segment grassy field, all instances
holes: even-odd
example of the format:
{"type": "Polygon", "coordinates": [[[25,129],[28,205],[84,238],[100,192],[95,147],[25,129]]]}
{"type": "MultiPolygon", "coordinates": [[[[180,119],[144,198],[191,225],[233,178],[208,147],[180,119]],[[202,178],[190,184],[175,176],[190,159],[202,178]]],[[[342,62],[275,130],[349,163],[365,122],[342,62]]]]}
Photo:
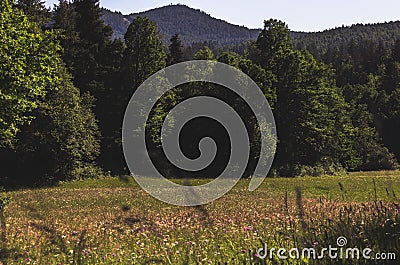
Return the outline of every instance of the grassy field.
{"type": "MultiPolygon", "coordinates": [[[[6,208],[6,238],[0,245],[0,264],[193,264],[400,264],[400,172],[368,172],[338,176],[266,179],[260,188],[253,192],[247,191],[249,180],[241,180],[235,188],[222,198],[207,205],[196,207],[176,207],[157,201],[140,189],[134,181],[122,182],[117,178],[109,178],[63,183],[56,187],[39,189],[27,189],[9,192],[13,202],[6,208]],[[376,253],[395,253],[397,261],[354,259],[349,260],[325,258],[321,260],[303,259],[279,259],[275,253],[265,259],[259,259],[257,250],[267,244],[268,248],[314,247],[318,249],[336,244],[336,239],[341,236],[348,238],[348,247],[370,248],[376,253]]],[[[206,181],[199,180],[194,184],[200,184],[206,181]]]]}

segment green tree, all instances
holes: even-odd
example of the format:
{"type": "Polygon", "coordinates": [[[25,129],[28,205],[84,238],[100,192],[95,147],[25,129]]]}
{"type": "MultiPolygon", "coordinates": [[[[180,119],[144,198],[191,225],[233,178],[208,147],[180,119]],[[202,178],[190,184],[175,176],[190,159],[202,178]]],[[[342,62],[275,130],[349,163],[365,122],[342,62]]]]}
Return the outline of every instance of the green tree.
{"type": "Polygon", "coordinates": [[[400,42],[396,42],[389,57],[385,59],[385,61],[382,73],[378,74],[374,83],[375,86],[378,92],[377,100],[371,101],[370,105],[372,105],[371,112],[374,113],[374,117],[377,125],[377,129],[381,136],[382,136],[383,142],[396,155],[397,159],[400,159],[400,144],[398,140],[398,136],[400,132],[400,64],[400,59],[399,54],[400,46],[400,42]]]}
{"type": "Polygon", "coordinates": [[[354,154],[346,160],[349,169],[354,170],[371,170],[384,169],[389,170],[397,168],[398,164],[394,156],[382,143],[382,139],[375,127],[375,121],[376,119],[370,110],[372,108],[376,108],[372,102],[377,102],[379,99],[377,87],[375,82],[372,81],[377,78],[371,76],[371,82],[363,85],[347,85],[342,89],[346,100],[349,104],[351,109],[350,115],[355,128],[353,137],[351,137],[354,154]]]}
{"type": "Polygon", "coordinates": [[[167,58],[167,64],[170,65],[171,65],[182,62],[183,60],[183,46],[178,34],[176,34],[172,36],[170,40],[171,44],[169,46],[169,52],[167,58]]]}
{"type": "MultiPolygon", "coordinates": [[[[267,137],[267,135],[261,136],[258,122],[252,111],[249,110],[247,105],[241,98],[234,94],[230,93],[226,93],[226,90],[221,88],[213,89],[211,84],[210,92],[218,95],[219,98],[229,102],[236,110],[245,122],[250,138],[250,145],[251,149],[250,154],[250,159],[248,163],[248,167],[245,173],[245,176],[251,176],[259,159],[259,152],[261,149],[260,142],[261,144],[261,137],[267,137]]],[[[254,81],[255,81],[263,93],[272,108],[276,101],[276,91],[273,90],[272,86],[272,82],[275,78],[271,72],[264,69],[250,60],[233,52],[223,52],[217,59],[218,61],[234,67],[246,74],[254,81]]],[[[243,82],[242,89],[246,89],[247,85],[243,82]]],[[[240,78],[236,81],[242,82],[240,78]]]]}
{"type": "Polygon", "coordinates": [[[349,108],[335,83],[333,72],[325,65],[316,61],[311,54],[298,51],[293,49],[289,31],[285,23],[275,20],[265,21],[265,25],[255,44],[256,49],[253,58],[265,69],[272,72],[276,78],[273,82],[273,86],[276,91],[277,99],[274,110],[274,114],[276,119],[279,142],[277,152],[276,163],[279,167],[288,169],[284,174],[292,175],[296,173],[296,165],[309,165],[313,166],[319,163],[336,163],[343,162],[344,158],[350,155],[351,148],[349,137],[352,133],[353,128],[348,114],[349,108]]]}
{"type": "Polygon", "coordinates": [[[151,75],[166,66],[166,56],[164,47],[161,36],[155,23],[146,17],[136,17],[130,25],[125,35],[125,41],[126,47],[123,59],[123,70],[125,78],[124,86],[128,97],[130,97],[137,87],[151,75]]]}
{"type": "Polygon", "coordinates": [[[74,85],[84,92],[88,92],[95,97],[95,105],[94,112],[99,122],[99,126],[101,133],[101,154],[98,160],[102,167],[115,173],[119,173],[124,166],[121,149],[119,144],[120,140],[120,128],[122,124],[121,108],[123,107],[121,91],[122,83],[123,78],[120,71],[121,61],[123,57],[124,44],[120,39],[112,40],[112,31],[111,27],[106,25],[102,19],[102,11],[97,0],[76,0],[71,3],[64,1],[60,1],[59,5],[56,7],[54,28],[60,29],[63,34],[61,40],[64,49],[63,58],[66,63],[68,70],[72,73],[74,85]]]}
{"type": "Polygon", "coordinates": [[[203,48],[196,52],[193,58],[196,60],[212,60],[214,59],[214,55],[212,51],[208,46],[204,46],[203,48]]]}
{"type": "Polygon", "coordinates": [[[106,88],[104,88],[104,67],[108,64],[109,54],[107,54],[108,48],[111,43],[112,30],[110,26],[105,25],[102,19],[102,12],[99,6],[99,0],[75,0],[73,4],[76,14],[75,25],[75,29],[79,37],[79,41],[75,47],[76,51],[71,51],[77,55],[73,59],[73,67],[69,66],[70,71],[71,70],[74,77],[74,84],[84,92],[89,91],[99,100],[97,94],[106,88]]]}
{"type": "Polygon", "coordinates": [[[284,65],[283,62],[289,56],[291,51],[293,50],[293,46],[288,27],[284,22],[275,19],[271,19],[264,22],[264,28],[257,38],[256,44],[256,52],[252,55],[252,59],[256,62],[260,64],[264,68],[273,71],[274,73],[278,73],[283,70],[284,65]]]}
{"type": "Polygon", "coordinates": [[[51,32],[47,32],[43,33],[35,23],[29,21],[21,11],[12,8],[12,3],[7,0],[0,2],[0,110],[0,145],[10,144],[12,140],[23,124],[27,124],[34,118],[28,113],[37,107],[37,100],[46,95],[47,92],[56,88],[59,83],[59,79],[57,75],[57,71],[61,62],[57,53],[61,49],[55,40],[55,35],[51,32]]]}
{"type": "Polygon", "coordinates": [[[23,11],[24,13],[27,17],[29,21],[37,23],[39,26],[43,27],[51,21],[51,14],[50,10],[45,7],[45,1],[39,0],[17,0],[15,7],[23,11]]]}
{"type": "Polygon", "coordinates": [[[8,185],[48,184],[60,181],[93,177],[98,177],[101,172],[96,166],[95,160],[99,153],[99,133],[97,123],[92,110],[93,97],[86,93],[81,95],[78,89],[72,85],[71,79],[64,67],[60,67],[58,75],[60,82],[58,89],[50,92],[42,99],[37,102],[38,107],[31,112],[35,118],[29,126],[22,127],[13,148],[1,150],[0,154],[1,160],[6,162],[2,169],[2,173],[8,177],[8,185]]]}
{"type": "Polygon", "coordinates": [[[78,57],[78,50],[80,37],[76,29],[76,25],[77,13],[73,4],[68,1],[64,0],[60,0],[57,6],[55,4],[53,20],[54,18],[54,24],[51,26],[61,32],[60,33],[59,37],[63,50],[61,54],[64,62],[65,62],[68,69],[71,73],[74,73],[75,65],[74,63],[76,58],[78,57]]]}
{"type": "Polygon", "coordinates": [[[229,65],[239,69],[250,77],[254,81],[255,81],[262,91],[269,103],[272,108],[276,102],[276,92],[272,86],[272,83],[275,79],[271,71],[267,71],[255,63],[253,61],[233,52],[223,52],[217,59],[218,61],[229,65]]]}
{"type": "MultiPolygon", "coordinates": [[[[126,106],[129,100],[138,87],[148,78],[153,74],[166,67],[166,54],[164,45],[156,23],[145,17],[136,17],[129,26],[125,36],[125,41],[126,47],[122,63],[122,72],[124,77],[123,92],[124,98],[122,105],[126,106]]],[[[176,91],[170,91],[160,98],[158,102],[150,114],[146,125],[148,150],[152,157],[159,161],[163,154],[161,146],[161,129],[164,121],[169,109],[173,107],[176,103],[176,91]]],[[[154,83],[155,89],[159,86],[167,85],[169,80],[161,79],[154,83]]],[[[162,164],[162,168],[167,168],[166,164],[162,164]]]]}

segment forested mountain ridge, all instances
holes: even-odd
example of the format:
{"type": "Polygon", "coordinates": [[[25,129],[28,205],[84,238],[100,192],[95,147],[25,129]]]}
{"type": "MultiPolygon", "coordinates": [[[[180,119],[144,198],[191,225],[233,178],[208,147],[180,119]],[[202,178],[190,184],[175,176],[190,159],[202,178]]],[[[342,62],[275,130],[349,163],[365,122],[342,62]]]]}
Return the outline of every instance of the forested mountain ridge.
{"type": "MultiPolygon", "coordinates": [[[[183,44],[188,46],[194,43],[212,43],[217,47],[240,44],[257,38],[261,30],[259,29],[250,29],[243,26],[234,25],[223,20],[217,19],[206,13],[200,10],[194,9],[184,5],[170,5],[142,12],[125,15],[120,12],[115,12],[102,8],[104,22],[112,27],[114,32],[114,37],[118,37],[122,39],[129,25],[135,17],[140,16],[148,17],[157,23],[160,31],[162,33],[164,42],[168,43],[172,35],[179,34],[183,44]]],[[[400,21],[368,24],[356,24],[349,26],[344,26],[319,32],[297,32],[291,31],[291,35],[294,41],[296,48],[309,50],[312,54],[318,57],[321,56],[329,50],[340,49],[347,46],[352,41],[357,43],[369,40],[379,43],[386,48],[391,47],[396,39],[400,39],[400,21]]]]}
{"type": "MultiPolygon", "coordinates": [[[[255,40],[261,31],[260,29],[249,29],[243,26],[234,25],[222,20],[214,18],[200,10],[193,9],[184,5],[170,5],[138,13],[134,13],[129,15],[124,15],[119,12],[113,12],[103,8],[103,18],[104,22],[112,27],[114,31],[114,37],[118,37],[122,38],[128,27],[135,17],[141,16],[148,17],[157,23],[160,31],[163,35],[164,41],[168,42],[172,35],[179,34],[182,41],[186,46],[197,42],[210,42],[214,43],[218,46],[223,45],[237,44],[251,40],[255,40]]],[[[260,27],[262,26],[260,22],[260,27]]]]}
{"type": "Polygon", "coordinates": [[[295,46],[299,49],[305,49],[311,52],[315,56],[319,57],[327,53],[344,49],[348,47],[352,41],[356,45],[366,41],[373,42],[384,48],[391,48],[397,39],[400,39],[400,21],[390,22],[367,24],[355,24],[351,26],[344,26],[319,32],[315,32],[305,33],[298,35],[294,39],[295,46]]]}

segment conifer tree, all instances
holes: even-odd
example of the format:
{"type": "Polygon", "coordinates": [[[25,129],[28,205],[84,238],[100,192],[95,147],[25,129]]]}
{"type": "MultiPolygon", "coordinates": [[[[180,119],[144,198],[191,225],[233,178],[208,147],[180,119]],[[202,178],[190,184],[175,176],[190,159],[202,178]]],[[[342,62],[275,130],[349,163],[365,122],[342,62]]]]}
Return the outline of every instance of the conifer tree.
{"type": "Polygon", "coordinates": [[[24,13],[27,17],[29,21],[36,23],[40,26],[42,27],[49,23],[51,20],[51,14],[50,10],[46,8],[45,3],[45,1],[39,0],[18,0],[16,4],[15,3],[15,7],[23,11],[24,13]]]}
{"type": "Polygon", "coordinates": [[[112,30],[110,26],[106,25],[102,19],[102,11],[97,0],[76,0],[71,3],[62,0],[56,8],[55,13],[55,22],[54,27],[63,30],[62,44],[64,48],[63,58],[65,61],[69,71],[72,72],[74,85],[79,88],[82,92],[88,92],[95,97],[95,114],[98,120],[101,133],[101,154],[98,160],[101,165],[106,169],[114,172],[123,167],[115,158],[120,161],[121,151],[118,142],[120,142],[120,128],[122,124],[121,106],[125,106],[121,101],[121,76],[120,69],[124,45],[119,39],[112,40],[112,30]]]}
{"type": "Polygon", "coordinates": [[[167,63],[168,65],[172,65],[183,61],[183,46],[180,39],[178,34],[174,34],[170,39],[171,43],[169,46],[169,53],[167,59],[167,63]]]}
{"type": "Polygon", "coordinates": [[[166,55],[164,49],[164,45],[162,42],[161,36],[155,23],[146,17],[136,17],[130,25],[125,35],[125,41],[126,47],[123,62],[123,71],[126,78],[125,87],[128,91],[128,96],[144,81],[151,75],[166,66],[166,55]]]}

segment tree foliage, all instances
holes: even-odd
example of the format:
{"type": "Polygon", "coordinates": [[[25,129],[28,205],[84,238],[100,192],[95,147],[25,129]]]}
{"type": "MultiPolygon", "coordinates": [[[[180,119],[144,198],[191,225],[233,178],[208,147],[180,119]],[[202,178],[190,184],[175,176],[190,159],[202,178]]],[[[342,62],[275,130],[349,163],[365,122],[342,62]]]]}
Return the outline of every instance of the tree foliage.
{"type": "Polygon", "coordinates": [[[137,17],[130,25],[125,35],[125,41],[126,47],[123,59],[123,71],[126,78],[125,85],[131,94],[143,81],[144,81],[151,75],[166,66],[166,55],[163,42],[161,40],[161,36],[155,23],[148,18],[144,17],[137,17]]]}
{"type": "Polygon", "coordinates": [[[42,32],[38,26],[34,23],[29,21],[21,11],[12,8],[12,3],[7,0],[0,2],[0,103],[0,145],[10,144],[22,125],[27,124],[31,121],[33,117],[27,113],[37,107],[37,100],[46,95],[47,92],[55,89],[59,83],[59,79],[57,75],[57,71],[61,62],[57,53],[61,47],[54,41],[55,37],[52,32],[42,32]]]}
{"type": "Polygon", "coordinates": [[[68,180],[95,177],[101,174],[100,170],[96,167],[95,160],[99,153],[99,135],[98,126],[92,110],[93,98],[88,94],[81,94],[77,88],[73,86],[69,75],[62,66],[58,72],[60,83],[57,90],[51,91],[42,99],[37,102],[38,107],[30,113],[36,118],[30,124],[22,128],[12,149],[3,149],[0,153],[1,160],[7,162],[2,169],[8,177],[8,184],[24,183],[25,185],[32,184],[47,184],[62,180],[68,180]]]}
{"type": "Polygon", "coordinates": [[[183,48],[184,48],[178,34],[174,34],[170,39],[171,43],[169,46],[169,52],[167,56],[167,64],[170,65],[171,65],[182,62],[183,60],[183,48]]]}
{"type": "Polygon", "coordinates": [[[119,134],[122,121],[120,116],[121,100],[120,94],[122,77],[120,69],[124,48],[122,41],[118,39],[112,40],[112,30],[110,26],[105,25],[102,16],[103,12],[99,5],[99,0],[76,0],[71,3],[63,0],[55,8],[55,22],[53,27],[62,31],[62,36],[60,40],[64,49],[62,56],[69,71],[72,73],[74,85],[79,88],[82,92],[88,92],[95,97],[95,103],[94,112],[99,122],[99,126],[101,133],[101,154],[98,159],[99,163],[108,171],[119,173],[124,164],[120,146],[120,138],[119,134]]]}
{"type": "MultiPolygon", "coordinates": [[[[292,33],[284,22],[272,19],[265,21],[263,30],[250,30],[214,20],[207,14],[178,5],[127,16],[116,14],[100,8],[98,0],[60,0],[53,13],[53,21],[49,24],[49,13],[40,0],[19,0],[16,4],[6,0],[0,3],[0,160],[5,164],[0,173],[16,184],[31,182],[37,184],[96,176],[102,173],[100,168],[118,174],[126,173],[121,144],[121,127],[126,105],[134,92],[150,76],[165,67],[187,60],[212,60],[222,62],[241,70],[255,81],[272,107],[276,120],[279,144],[274,166],[284,176],[332,173],[338,170],[362,170],[397,169],[400,156],[400,145],[397,138],[400,133],[400,40],[397,22],[371,25],[356,25],[318,33],[292,33]],[[184,28],[183,17],[191,21],[198,19],[203,27],[184,28]],[[103,20],[121,19],[115,33],[103,20]],[[183,16],[173,18],[177,23],[170,25],[172,10],[183,16]],[[126,30],[123,40],[114,37],[121,34],[120,29],[126,30]],[[171,41],[167,48],[164,44],[167,40],[171,41]],[[257,37],[256,41],[244,42],[257,37]]],[[[146,143],[150,154],[163,171],[175,177],[213,177],[225,163],[218,162],[201,172],[182,172],[167,161],[161,145],[161,129],[167,115],[178,103],[195,96],[212,96],[224,101],[233,107],[246,124],[251,143],[250,158],[245,176],[250,176],[257,162],[260,148],[260,128],[249,106],[238,95],[219,85],[202,82],[194,82],[178,86],[161,97],[153,107],[146,125],[146,143]]],[[[207,136],[215,138],[219,147],[216,159],[228,160],[231,149],[225,130],[214,121],[200,117],[185,126],[179,141],[184,153],[191,157],[199,155],[196,141],[207,136]]],[[[160,78],[158,86],[169,84],[169,80],[160,78]]]]}
{"type": "Polygon", "coordinates": [[[277,97],[274,113],[276,120],[279,140],[276,163],[279,167],[289,169],[284,174],[295,174],[296,165],[315,165],[327,160],[333,163],[341,163],[350,153],[350,142],[348,138],[354,129],[348,115],[348,106],[335,84],[333,73],[326,65],[317,62],[310,53],[297,51],[293,47],[288,28],[284,23],[276,20],[270,20],[265,22],[264,28],[255,44],[256,49],[252,56],[263,68],[273,73],[275,77],[273,84],[277,97]]]}
{"type": "Polygon", "coordinates": [[[17,0],[15,7],[23,11],[23,12],[27,17],[29,21],[33,22],[38,24],[39,26],[44,27],[51,21],[51,14],[50,10],[45,7],[45,1],[39,0],[17,0]]]}

